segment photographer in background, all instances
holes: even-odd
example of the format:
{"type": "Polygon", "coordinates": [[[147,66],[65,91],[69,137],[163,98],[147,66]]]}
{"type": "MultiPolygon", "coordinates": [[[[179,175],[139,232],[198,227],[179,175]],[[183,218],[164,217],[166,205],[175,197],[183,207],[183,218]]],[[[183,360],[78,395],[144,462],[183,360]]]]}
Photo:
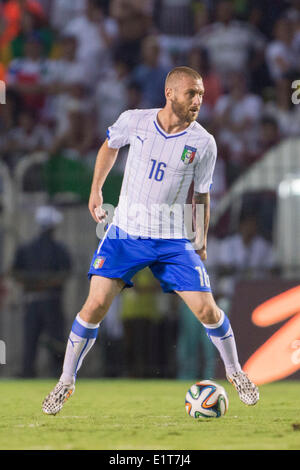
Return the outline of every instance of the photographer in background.
{"type": "Polygon", "coordinates": [[[55,375],[62,365],[65,336],[64,331],[64,317],[62,305],[64,285],[71,268],[70,254],[64,244],[54,239],[55,228],[63,221],[63,215],[53,207],[47,206],[41,206],[36,210],[35,220],[40,229],[39,235],[30,242],[20,246],[17,250],[13,266],[13,275],[16,281],[22,284],[23,288],[24,317],[23,334],[22,377],[36,377],[36,362],[38,345],[40,340],[47,346],[51,359],[49,369],[49,375],[55,375]]]}

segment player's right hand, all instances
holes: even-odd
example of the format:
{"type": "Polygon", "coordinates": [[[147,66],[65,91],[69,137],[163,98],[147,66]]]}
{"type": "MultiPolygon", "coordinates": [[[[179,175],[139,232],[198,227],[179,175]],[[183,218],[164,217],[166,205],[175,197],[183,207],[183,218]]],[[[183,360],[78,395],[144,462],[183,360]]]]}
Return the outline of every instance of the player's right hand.
{"type": "Polygon", "coordinates": [[[98,223],[103,223],[107,215],[106,211],[102,210],[103,199],[101,190],[96,190],[92,189],[91,192],[89,200],[89,205],[88,203],[89,210],[94,220],[98,223]]]}
{"type": "Polygon", "coordinates": [[[207,259],[207,252],[205,247],[200,248],[202,249],[196,251],[196,252],[200,257],[202,261],[206,261],[207,259]]]}

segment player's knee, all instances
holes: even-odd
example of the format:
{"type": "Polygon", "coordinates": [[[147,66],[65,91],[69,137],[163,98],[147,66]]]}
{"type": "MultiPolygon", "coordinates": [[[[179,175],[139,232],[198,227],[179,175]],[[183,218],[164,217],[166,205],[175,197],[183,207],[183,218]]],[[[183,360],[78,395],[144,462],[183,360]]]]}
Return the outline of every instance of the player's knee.
{"type": "Polygon", "coordinates": [[[93,305],[91,305],[91,310],[101,316],[104,316],[108,310],[109,309],[109,305],[107,301],[105,299],[101,299],[101,298],[99,299],[95,299],[93,305]]]}
{"type": "Polygon", "coordinates": [[[209,303],[208,303],[201,305],[201,306],[197,312],[196,315],[199,320],[200,321],[205,324],[214,324],[218,322],[220,318],[220,312],[218,308],[214,305],[209,303]]]}
{"type": "Polygon", "coordinates": [[[87,301],[83,307],[80,313],[81,318],[85,321],[92,323],[98,323],[103,319],[107,312],[109,308],[109,304],[106,298],[100,297],[89,297],[87,301]]]}

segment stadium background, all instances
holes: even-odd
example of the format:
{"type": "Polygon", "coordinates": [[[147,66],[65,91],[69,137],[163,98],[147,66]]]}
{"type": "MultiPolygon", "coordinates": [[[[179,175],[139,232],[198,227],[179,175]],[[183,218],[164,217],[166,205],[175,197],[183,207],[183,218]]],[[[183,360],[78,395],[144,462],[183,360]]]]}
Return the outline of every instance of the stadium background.
{"type": "MultiPolygon", "coordinates": [[[[242,363],[281,326],[280,322],[273,326],[260,328],[251,322],[252,311],[262,302],[298,285],[300,276],[300,106],[292,101],[294,81],[300,80],[300,1],[262,1],[122,0],[101,1],[73,0],[0,0],[0,79],[6,83],[6,103],[0,105],[0,260],[1,280],[0,303],[0,338],[6,344],[6,362],[0,369],[1,377],[47,377],[57,375],[62,359],[69,328],[88,291],[87,272],[92,254],[98,243],[96,228],[87,208],[91,178],[97,150],[105,138],[107,127],[126,109],[164,106],[163,83],[170,67],[184,64],[196,68],[203,76],[206,93],[198,121],[215,135],[219,151],[212,193],[212,213],[207,265],[216,299],[232,319],[242,363]],[[49,243],[42,258],[42,244],[31,245],[31,257],[25,261],[20,248],[32,241],[50,223],[54,224],[56,240],[62,241],[65,258],[71,259],[71,265],[56,263],[49,243]],[[23,360],[32,353],[36,366],[31,368],[23,360]],[[36,331],[37,352],[30,350],[34,342],[29,334],[36,331]],[[53,278],[64,288],[53,289],[53,278]],[[242,240],[249,242],[246,249],[242,240]]],[[[175,296],[162,294],[156,281],[145,270],[136,279],[136,288],[126,291],[114,303],[101,328],[99,339],[80,372],[80,377],[147,377],[189,379],[223,377],[222,365],[200,327],[175,296]]],[[[104,187],[104,201],[116,206],[126,157],[124,148],[104,187]]],[[[299,348],[300,327],[298,322],[288,348],[293,352],[299,348]]],[[[290,315],[296,314],[300,306],[294,303],[290,315]]]]}

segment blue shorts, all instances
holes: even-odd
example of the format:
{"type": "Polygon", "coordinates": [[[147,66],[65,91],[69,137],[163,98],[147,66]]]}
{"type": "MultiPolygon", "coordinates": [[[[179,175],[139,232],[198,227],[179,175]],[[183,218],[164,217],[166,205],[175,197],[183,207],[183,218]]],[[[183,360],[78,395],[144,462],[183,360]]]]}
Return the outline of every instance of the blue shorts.
{"type": "Polygon", "coordinates": [[[153,274],[160,282],[162,288],[165,293],[169,293],[175,291],[198,291],[211,292],[210,284],[208,275],[199,255],[196,254],[189,240],[185,239],[154,239],[130,236],[114,225],[110,225],[94,254],[88,274],[89,280],[93,275],[97,275],[109,278],[117,278],[122,279],[125,283],[125,287],[133,287],[132,278],[136,273],[146,267],[150,268],[153,274]]]}

